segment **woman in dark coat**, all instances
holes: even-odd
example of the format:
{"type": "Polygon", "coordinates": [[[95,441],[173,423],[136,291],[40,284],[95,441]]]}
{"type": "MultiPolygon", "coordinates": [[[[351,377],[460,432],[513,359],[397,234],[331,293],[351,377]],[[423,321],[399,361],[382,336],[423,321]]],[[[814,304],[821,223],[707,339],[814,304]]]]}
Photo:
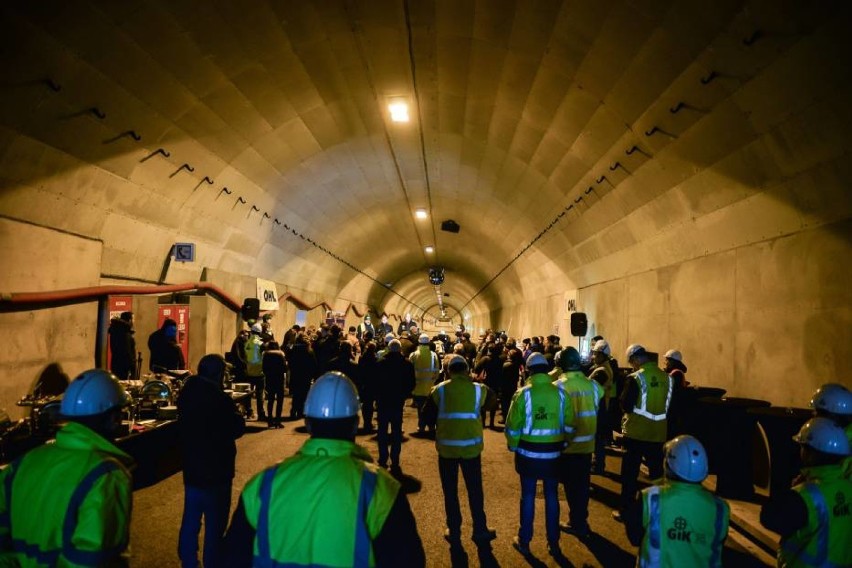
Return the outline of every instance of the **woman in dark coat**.
{"type": "Polygon", "coordinates": [[[262,363],[267,399],[267,407],[268,427],[281,428],[281,423],[285,389],[285,376],[288,367],[284,352],[280,350],[278,343],[271,340],[267,345],[267,349],[263,352],[262,363]],[[273,418],[273,402],[275,406],[275,414],[273,418]]]}
{"type": "Polygon", "coordinates": [[[290,377],[290,391],[293,401],[290,413],[290,418],[304,418],[304,403],[313,380],[318,377],[319,369],[316,358],[308,343],[307,338],[304,333],[299,333],[291,350],[289,358],[290,377]]]}
{"type": "Polygon", "coordinates": [[[508,354],[507,359],[502,368],[502,375],[498,393],[499,395],[502,418],[500,422],[504,423],[507,416],[511,401],[518,387],[523,361],[521,352],[517,349],[511,349],[508,354]]]}

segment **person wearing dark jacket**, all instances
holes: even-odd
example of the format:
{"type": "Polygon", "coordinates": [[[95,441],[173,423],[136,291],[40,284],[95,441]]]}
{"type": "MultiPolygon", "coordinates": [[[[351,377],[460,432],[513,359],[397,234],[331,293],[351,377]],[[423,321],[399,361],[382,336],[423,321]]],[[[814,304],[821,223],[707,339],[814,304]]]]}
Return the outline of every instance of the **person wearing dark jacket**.
{"type": "Polygon", "coordinates": [[[402,436],[402,423],[404,403],[414,389],[416,382],[414,367],[402,353],[400,342],[393,339],[388,345],[388,351],[376,366],[376,396],[378,423],[379,465],[386,468],[389,456],[391,461],[391,466],[395,471],[399,471],[402,436]],[[390,427],[391,433],[387,433],[390,427]]]}
{"type": "Polygon", "coordinates": [[[319,374],[319,367],[313,352],[310,348],[307,337],[304,332],[300,332],[297,336],[288,357],[290,372],[290,393],[292,397],[292,404],[290,412],[290,418],[304,418],[304,406],[306,397],[312,382],[319,374]]]}
{"type": "Polygon", "coordinates": [[[501,423],[505,423],[509,408],[513,397],[518,388],[518,384],[521,376],[521,371],[523,364],[522,353],[517,349],[511,349],[508,354],[506,362],[503,363],[502,369],[501,380],[499,388],[499,398],[502,416],[501,423]]]}
{"type": "Polygon", "coordinates": [[[685,433],[683,423],[684,390],[689,384],[685,377],[687,371],[687,367],[683,361],[683,357],[680,351],[671,349],[666,352],[664,359],[665,363],[664,370],[672,379],[672,398],[668,418],[667,438],[671,439],[680,434],[685,433]]]}
{"type": "Polygon", "coordinates": [[[358,375],[361,382],[358,386],[361,405],[363,424],[364,430],[368,433],[373,432],[373,420],[376,390],[377,345],[373,340],[366,343],[364,351],[358,363],[358,375]]]}
{"type": "Polygon", "coordinates": [[[136,342],[134,337],[133,318],[133,313],[127,311],[121,313],[119,318],[112,319],[108,329],[111,358],[110,363],[110,369],[116,377],[123,380],[134,378],[136,369],[136,342]]]}
{"type": "Polygon", "coordinates": [[[198,537],[203,516],[205,527],[203,554],[203,566],[208,567],[221,566],[223,537],[227,526],[230,509],[232,482],[235,473],[236,441],[245,432],[245,422],[232,399],[223,389],[226,360],[218,354],[207,354],[199,361],[198,374],[189,378],[182,389],[177,402],[185,495],[183,516],[179,535],[178,554],[183,567],[198,567],[198,537]]]}
{"type": "MultiPolygon", "coordinates": [[[[483,355],[478,361],[473,372],[477,375],[484,372],[484,382],[492,391],[496,393],[500,392],[503,373],[503,361],[500,357],[503,350],[502,343],[491,343],[487,347],[483,355]]],[[[490,417],[489,428],[495,428],[494,422],[496,413],[496,406],[487,411],[490,417]]],[[[486,411],[484,408],[481,412],[483,426],[485,426],[486,411]]]]}
{"type": "Polygon", "coordinates": [[[148,345],[150,353],[149,369],[155,373],[161,373],[167,370],[181,370],[186,368],[186,364],[184,356],[179,344],[177,342],[177,322],[170,318],[166,318],[163,322],[161,328],[152,333],[148,339],[148,345]]]}
{"type": "Polygon", "coordinates": [[[268,427],[273,428],[282,428],[282,414],[285,390],[285,375],[288,369],[287,362],[284,352],[280,350],[278,343],[270,340],[262,357],[262,363],[263,373],[266,381],[268,427]],[[275,413],[273,417],[273,403],[275,407],[275,413]]]}

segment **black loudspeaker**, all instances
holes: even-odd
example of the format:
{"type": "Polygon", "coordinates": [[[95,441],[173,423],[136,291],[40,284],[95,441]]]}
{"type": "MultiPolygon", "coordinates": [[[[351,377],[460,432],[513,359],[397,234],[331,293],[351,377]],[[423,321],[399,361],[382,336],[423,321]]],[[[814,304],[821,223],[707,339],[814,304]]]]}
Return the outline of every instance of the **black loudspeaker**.
{"type": "Polygon", "coordinates": [[[248,321],[253,320],[255,321],[259,319],[260,300],[257,298],[245,298],[241,309],[241,313],[243,320],[248,321]]]}
{"type": "Polygon", "coordinates": [[[583,337],[587,334],[588,328],[588,324],[586,314],[581,312],[571,312],[570,325],[571,335],[575,337],[583,337]]]}

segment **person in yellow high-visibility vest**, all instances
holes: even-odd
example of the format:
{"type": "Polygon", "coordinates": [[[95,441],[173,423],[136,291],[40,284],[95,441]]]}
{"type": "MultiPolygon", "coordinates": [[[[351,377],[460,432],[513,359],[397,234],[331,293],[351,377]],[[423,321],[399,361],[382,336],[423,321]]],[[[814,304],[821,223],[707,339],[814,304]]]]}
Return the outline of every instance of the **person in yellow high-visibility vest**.
{"type": "Polygon", "coordinates": [[[433,431],[435,426],[434,421],[428,419],[429,413],[424,412],[424,407],[435,384],[441,370],[439,356],[434,352],[431,340],[428,335],[424,333],[419,336],[417,349],[408,358],[414,367],[416,384],[412,393],[418,416],[418,432],[433,431]]]}
{"type": "Polygon", "coordinates": [[[23,567],[52,566],[119,566],[127,564],[126,552],[129,544],[132,497],[132,481],[129,469],[133,459],[113,444],[121,425],[122,409],[130,400],[118,380],[106,370],[93,369],[84,372],[71,382],[63,396],[60,411],[66,423],[57,433],[56,442],[36,448],[8,466],[0,474],[0,565],[23,567]]]}
{"type": "Polygon", "coordinates": [[[852,535],[852,482],[843,470],[843,463],[850,455],[849,441],[843,429],[828,417],[815,417],[808,421],[793,439],[800,444],[803,467],[801,481],[788,492],[771,498],[761,509],[760,521],[763,526],[781,536],[777,566],[790,567],[817,567],[852,566],[852,547],[849,543],[852,535]]]}
{"type": "Polygon", "coordinates": [[[368,451],[354,442],[357,430],[359,402],[355,385],[342,373],[331,371],[321,376],[312,386],[305,403],[306,425],[311,436],[295,455],[258,473],[246,484],[226,537],[228,556],[225,565],[234,568],[245,566],[275,567],[292,566],[367,567],[372,566],[425,566],[425,554],[409,504],[397,481],[388,473],[374,464],[368,451]]]}

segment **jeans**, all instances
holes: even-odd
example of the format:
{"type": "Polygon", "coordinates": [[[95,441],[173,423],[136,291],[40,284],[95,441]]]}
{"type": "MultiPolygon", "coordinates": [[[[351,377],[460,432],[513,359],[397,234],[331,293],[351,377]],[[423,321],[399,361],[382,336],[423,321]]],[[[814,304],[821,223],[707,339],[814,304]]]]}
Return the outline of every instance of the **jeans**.
{"type": "Polygon", "coordinates": [[[561,478],[569,508],[569,522],[573,528],[581,531],[588,529],[588,505],[590,497],[590,477],[591,453],[587,454],[561,454],[560,459],[561,478]]]}
{"type": "Polygon", "coordinates": [[[623,513],[632,503],[638,490],[638,478],[641,462],[644,457],[649,469],[649,474],[651,479],[663,478],[663,442],[650,442],[624,437],[624,446],[626,451],[622,460],[621,475],[622,489],[620,499],[620,508],[623,513]]]}
{"type": "Polygon", "coordinates": [[[388,409],[381,405],[378,410],[378,432],[377,432],[379,451],[379,465],[386,465],[388,460],[388,454],[390,453],[391,464],[398,466],[400,458],[402,435],[403,406],[388,409]],[[390,436],[388,431],[390,428],[390,436]]]}
{"type": "Polygon", "coordinates": [[[220,565],[223,555],[224,534],[227,527],[231,501],[231,482],[217,487],[196,487],[185,484],[184,510],[179,534],[178,553],[183,568],[193,568],[198,566],[198,541],[203,515],[205,526],[205,532],[203,550],[203,564],[205,568],[214,568],[220,565]]]}
{"type": "Polygon", "coordinates": [[[282,415],[284,400],[284,391],[283,389],[276,391],[266,391],[267,401],[267,415],[270,420],[274,418],[280,420],[282,415]],[[273,416],[273,402],[275,407],[275,412],[273,416]]]}
{"type": "Polygon", "coordinates": [[[423,411],[423,409],[429,397],[425,396],[413,395],[413,401],[417,411],[418,419],[418,431],[424,430],[428,425],[431,429],[432,425],[427,424],[423,411]]]}
{"type": "Polygon", "coordinates": [[[484,509],[484,498],[482,480],[481,460],[480,456],[473,458],[446,458],[438,456],[439,473],[443,492],[447,524],[451,538],[456,539],[460,537],[462,519],[461,514],[458,491],[458,471],[461,469],[468,495],[469,505],[473,519],[473,531],[474,539],[488,532],[486,517],[484,509]]]}
{"type": "MultiPolygon", "coordinates": [[[[521,475],[520,524],[518,535],[519,540],[523,543],[529,543],[533,536],[533,525],[535,513],[535,496],[538,477],[529,475],[521,475]]],[[[558,543],[560,534],[559,519],[558,478],[552,477],[542,479],[545,502],[545,514],[546,534],[548,543],[558,543]]]]}
{"type": "Polygon", "coordinates": [[[257,414],[259,419],[262,419],[265,415],[265,411],[263,407],[265,378],[262,374],[261,376],[247,376],[246,380],[254,387],[257,406],[257,414]]]}

